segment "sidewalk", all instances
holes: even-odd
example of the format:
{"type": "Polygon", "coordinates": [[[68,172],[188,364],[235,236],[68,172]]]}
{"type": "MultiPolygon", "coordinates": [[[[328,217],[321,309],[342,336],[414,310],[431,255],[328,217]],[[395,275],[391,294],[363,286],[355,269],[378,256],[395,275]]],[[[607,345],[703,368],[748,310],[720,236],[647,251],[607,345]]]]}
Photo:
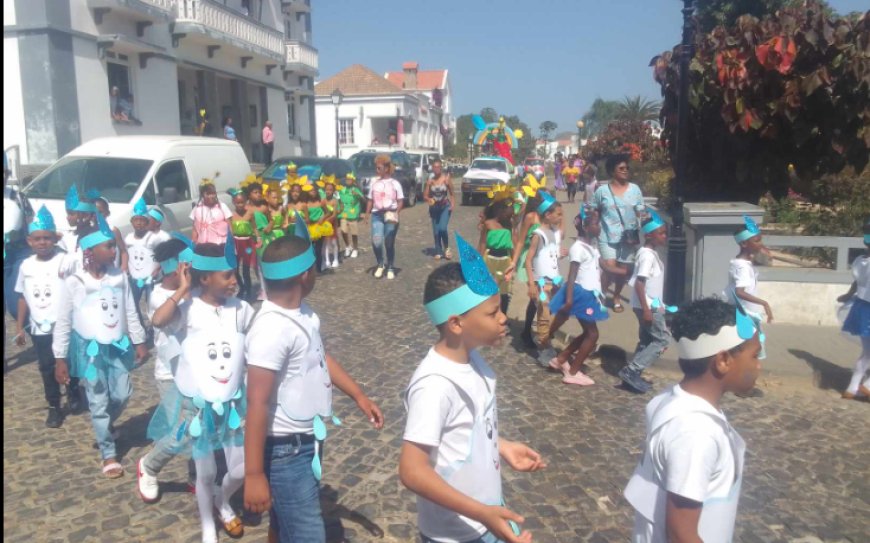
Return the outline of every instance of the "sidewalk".
{"type": "MultiPolygon", "coordinates": [[[[767,357],[762,363],[761,387],[765,389],[772,384],[815,388],[840,392],[845,389],[851,376],[853,365],[860,352],[860,345],[850,340],[835,327],[797,325],[772,323],[764,325],[767,357]]],[[[628,302],[624,300],[625,311],[619,315],[610,311],[610,318],[599,325],[599,351],[602,360],[591,360],[592,365],[600,363],[607,372],[614,375],[634,352],[637,340],[637,320],[628,302]]],[[[651,369],[651,373],[669,379],[679,378],[680,371],[677,361],[676,348],[673,344],[651,369]]],[[[514,281],[508,317],[522,324],[528,298],[526,285],[514,281]]],[[[577,320],[572,317],[561,329],[554,340],[558,349],[583,331],[577,320]]],[[[576,235],[572,221],[578,210],[579,202],[568,204],[563,203],[566,226],[566,239],[562,242],[565,248],[569,248],[576,235]]],[[[568,258],[562,260],[562,273],[565,278],[568,272],[568,258]]],[[[631,293],[627,285],[623,288],[622,295],[626,300],[631,293]]]]}

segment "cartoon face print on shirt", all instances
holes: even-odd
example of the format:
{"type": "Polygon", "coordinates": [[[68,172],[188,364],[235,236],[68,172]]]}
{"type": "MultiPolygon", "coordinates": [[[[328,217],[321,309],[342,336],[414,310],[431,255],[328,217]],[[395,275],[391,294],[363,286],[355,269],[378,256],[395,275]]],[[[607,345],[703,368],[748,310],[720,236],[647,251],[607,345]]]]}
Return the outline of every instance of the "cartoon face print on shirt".
{"type": "Polygon", "coordinates": [[[47,333],[51,332],[51,325],[56,319],[56,303],[58,299],[59,285],[59,279],[56,274],[46,273],[41,275],[25,278],[24,295],[29,307],[31,321],[38,327],[41,332],[47,333]]]}
{"type": "Polygon", "coordinates": [[[182,356],[179,362],[175,380],[180,391],[187,397],[200,397],[209,402],[223,402],[231,399],[241,385],[244,369],[244,336],[234,331],[229,333],[219,327],[209,329],[199,329],[189,332],[182,344],[182,356]]]}
{"type": "Polygon", "coordinates": [[[484,420],[486,436],[489,441],[489,446],[492,447],[492,461],[496,471],[500,471],[500,456],[498,448],[498,426],[497,413],[495,407],[495,400],[487,407],[484,420]]]}
{"type": "Polygon", "coordinates": [[[83,338],[96,341],[101,344],[110,344],[121,339],[126,332],[126,325],[125,321],[126,315],[123,303],[123,292],[119,289],[103,286],[99,291],[89,294],[74,313],[73,327],[83,338]]]}
{"type": "Polygon", "coordinates": [[[135,279],[146,279],[152,276],[155,266],[154,256],[152,251],[141,245],[128,246],[129,262],[128,264],[131,277],[135,279]]]}

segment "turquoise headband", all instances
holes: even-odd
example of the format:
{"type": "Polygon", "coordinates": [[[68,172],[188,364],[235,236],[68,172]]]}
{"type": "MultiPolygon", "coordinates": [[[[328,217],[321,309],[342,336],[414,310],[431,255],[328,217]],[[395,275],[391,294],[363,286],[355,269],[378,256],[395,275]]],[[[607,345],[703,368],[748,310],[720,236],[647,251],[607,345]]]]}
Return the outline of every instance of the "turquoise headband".
{"type": "Polygon", "coordinates": [[[542,200],[537,209],[536,212],[540,214],[544,214],[548,210],[555,204],[557,203],[556,199],[546,193],[542,193],[542,200]]]}
{"type": "Polygon", "coordinates": [[[28,233],[30,234],[36,231],[45,231],[56,232],[56,226],[53,217],[44,204],[43,204],[36,214],[32,222],[28,226],[28,233]]]}
{"type": "Polygon", "coordinates": [[[649,216],[651,220],[640,228],[644,234],[649,234],[653,232],[659,228],[666,225],[663,220],[653,208],[647,206],[646,211],[649,216]]]}
{"type": "Polygon", "coordinates": [[[266,262],[260,261],[261,271],[264,278],[271,280],[280,280],[289,279],[301,275],[310,269],[314,264],[316,260],[314,249],[310,242],[309,229],[298,213],[294,229],[294,235],[308,242],[308,248],[300,254],[287,260],[276,262],[266,262]]]}
{"type": "Polygon", "coordinates": [[[92,203],[81,201],[78,194],[78,190],[73,183],[68,191],[65,200],[65,208],[69,211],[73,211],[85,213],[97,213],[97,207],[92,203]]]}
{"type": "Polygon", "coordinates": [[[148,215],[152,218],[158,222],[162,223],[164,220],[164,216],[161,211],[155,208],[153,208],[148,211],[148,215]]]}
{"type": "Polygon", "coordinates": [[[469,286],[466,284],[457,289],[426,304],[425,307],[430,319],[436,326],[445,323],[451,316],[463,314],[489,299],[491,295],[483,295],[474,293],[469,286]]]}
{"type": "Polygon", "coordinates": [[[760,234],[760,230],[756,222],[752,218],[745,214],[743,218],[744,219],[745,229],[734,235],[734,238],[737,243],[742,243],[760,234]]]}
{"type": "Polygon", "coordinates": [[[162,272],[166,275],[170,274],[176,271],[180,262],[191,263],[195,252],[189,247],[183,250],[175,257],[170,258],[164,261],[160,262],[162,272]]]}
{"type": "Polygon", "coordinates": [[[445,323],[452,315],[461,315],[483,303],[498,292],[498,286],[493,279],[480,254],[457,233],[455,234],[460,260],[460,265],[466,284],[426,304],[425,308],[430,319],[436,326],[445,323]]]}
{"type": "Polygon", "coordinates": [[[132,216],[135,217],[148,217],[148,212],[147,205],[143,198],[140,197],[136,202],[133,207],[133,211],[132,216]]]}
{"type": "Polygon", "coordinates": [[[79,245],[82,250],[87,250],[106,242],[114,240],[114,233],[101,214],[97,213],[96,215],[98,227],[98,230],[82,237],[79,241],[79,245]]]}
{"type": "Polygon", "coordinates": [[[235,244],[230,230],[228,228],[227,235],[227,239],[224,245],[224,255],[220,256],[206,256],[194,253],[191,262],[193,269],[206,272],[222,272],[236,269],[237,263],[237,258],[235,252],[235,244]]]}

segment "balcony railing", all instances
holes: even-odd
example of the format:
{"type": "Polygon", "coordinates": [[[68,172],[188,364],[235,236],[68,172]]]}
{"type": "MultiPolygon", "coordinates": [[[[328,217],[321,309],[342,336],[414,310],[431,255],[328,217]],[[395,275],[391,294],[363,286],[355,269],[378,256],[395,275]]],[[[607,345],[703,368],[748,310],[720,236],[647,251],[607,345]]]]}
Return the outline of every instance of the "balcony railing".
{"type": "Polygon", "coordinates": [[[318,51],[314,48],[306,43],[299,41],[289,40],[284,42],[285,50],[285,69],[297,71],[318,72],[318,51]]]}
{"type": "Polygon", "coordinates": [[[213,30],[255,46],[277,59],[286,56],[283,47],[283,34],[279,31],[258,23],[249,19],[242,14],[219,4],[211,0],[172,0],[177,6],[177,22],[198,24],[208,29],[213,30]]]}
{"type": "Polygon", "coordinates": [[[287,12],[304,12],[306,13],[311,11],[311,7],[310,0],[282,0],[282,8],[287,12]]]}

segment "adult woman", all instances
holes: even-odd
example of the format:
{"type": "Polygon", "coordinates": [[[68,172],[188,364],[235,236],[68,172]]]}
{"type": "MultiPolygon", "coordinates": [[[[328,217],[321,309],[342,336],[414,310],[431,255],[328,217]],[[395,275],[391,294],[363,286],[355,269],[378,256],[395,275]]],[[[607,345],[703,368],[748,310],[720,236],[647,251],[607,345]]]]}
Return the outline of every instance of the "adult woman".
{"type": "Polygon", "coordinates": [[[230,140],[237,141],[236,133],[232,125],[232,117],[225,117],[223,122],[223,126],[224,138],[230,140]]]}
{"type": "Polygon", "coordinates": [[[375,278],[382,278],[386,267],[387,275],[387,279],[394,279],[395,240],[399,226],[399,214],[403,207],[404,194],[400,182],[392,177],[394,168],[389,155],[383,154],[375,157],[375,167],[378,178],[372,181],[369,190],[367,202],[366,223],[371,216],[371,234],[373,250],[377,261],[377,267],[374,274],[375,278]],[[386,266],[384,260],[384,248],[386,248],[386,266]]]}
{"type": "Polygon", "coordinates": [[[424,188],[423,196],[429,207],[429,212],[432,223],[435,253],[434,257],[437,261],[443,258],[450,260],[451,254],[448,245],[448,225],[454,205],[454,197],[451,177],[443,171],[441,159],[436,159],[432,164],[432,173],[424,188]]]}
{"type": "Polygon", "coordinates": [[[639,234],[640,214],[644,208],[643,194],[636,184],[629,182],[629,158],[624,155],[617,155],[609,158],[606,163],[606,170],[611,177],[611,181],[598,187],[595,192],[592,201],[592,207],[599,212],[601,219],[601,233],[599,237],[599,249],[602,259],[608,267],[623,270],[623,274],[605,273],[602,286],[605,293],[611,281],[614,281],[613,300],[613,309],[617,314],[625,310],[620,302],[620,295],[627,278],[632,274],[635,254],[640,244],[639,234]]]}
{"type": "Polygon", "coordinates": [[[561,152],[557,152],[554,157],[554,173],[555,183],[554,185],[555,191],[562,190],[566,188],[562,175],[562,171],[565,166],[565,161],[561,152]]]}

